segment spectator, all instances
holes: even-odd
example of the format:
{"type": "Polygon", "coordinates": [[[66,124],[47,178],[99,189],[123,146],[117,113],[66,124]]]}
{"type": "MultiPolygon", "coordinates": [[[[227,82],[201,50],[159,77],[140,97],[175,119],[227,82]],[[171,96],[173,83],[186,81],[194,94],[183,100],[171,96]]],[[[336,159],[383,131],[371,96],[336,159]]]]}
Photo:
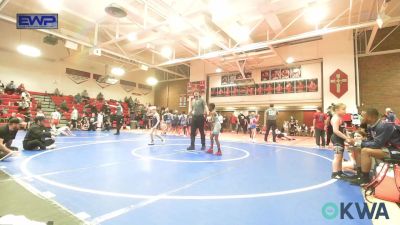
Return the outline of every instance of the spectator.
{"type": "Polygon", "coordinates": [[[75,107],[74,105],[73,108],[73,109],[71,113],[71,123],[72,129],[77,129],[77,123],[79,115],[78,111],[75,107]]]}
{"type": "Polygon", "coordinates": [[[20,119],[16,118],[10,118],[7,124],[0,126],[0,152],[10,152],[6,150],[18,151],[18,148],[12,146],[12,143],[15,138],[20,127],[20,119]]]}
{"type": "Polygon", "coordinates": [[[42,102],[40,101],[38,101],[36,106],[36,110],[39,111],[42,109],[42,102]]]}
{"type": "Polygon", "coordinates": [[[76,103],[78,103],[78,104],[82,102],[82,97],[80,93],[77,93],[74,97],[76,103]]]}
{"type": "Polygon", "coordinates": [[[385,111],[386,113],[385,114],[386,122],[395,123],[396,119],[396,115],[394,113],[391,109],[392,108],[386,108],[385,111]]]}
{"type": "Polygon", "coordinates": [[[21,83],[18,87],[16,91],[18,94],[21,94],[26,91],[25,87],[23,83],[21,83]]]}
{"type": "Polygon", "coordinates": [[[56,129],[60,122],[61,118],[61,114],[60,114],[58,109],[55,109],[55,111],[51,113],[51,127],[53,130],[57,130],[56,129]]]}
{"type": "Polygon", "coordinates": [[[0,94],[3,94],[4,92],[5,87],[3,83],[2,83],[0,79],[0,94]]]}
{"type": "Polygon", "coordinates": [[[6,85],[5,92],[9,94],[14,94],[16,90],[16,85],[15,87],[14,81],[12,81],[6,85]]]}
{"type": "Polygon", "coordinates": [[[101,92],[97,95],[96,99],[100,101],[103,101],[104,99],[104,97],[102,93],[101,92]]]}
{"type": "Polygon", "coordinates": [[[328,116],[324,113],[322,111],[322,107],[318,107],[316,112],[313,117],[313,125],[315,134],[315,138],[317,147],[322,147],[324,148],[326,144],[325,139],[325,131],[327,126],[328,120],[328,116]],[[322,139],[322,144],[321,142],[322,139]]]}
{"type": "Polygon", "coordinates": [[[45,115],[41,109],[38,111],[37,110],[36,117],[45,117],[45,115]]]}
{"type": "Polygon", "coordinates": [[[237,130],[238,129],[237,127],[238,119],[235,114],[236,113],[232,113],[231,118],[230,116],[231,131],[233,132],[237,130]]]}
{"type": "Polygon", "coordinates": [[[64,112],[68,112],[69,110],[69,108],[68,108],[66,100],[62,100],[64,101],[60,104],[60,109],[64,111],[64,112]]]}
{"type": "Polygon", "coordinates": [[[18,103],[18,112],[25,111],[28,109],[29,109],[30,105],[30,102],[28,101],[24,98],[21,98],[23,99],[19,102],[18,103]]]}
{"type": "Polygon", "coordinates": [[[44,124],[45,124],[45,118],[43,117],[35,117],[35,122],[30,128],[26,134],[26,135],[23,141],[23,146],[25,150],[39,150],[37,149],[43,150],[55,148],[55,141],[51,134],[46,128],[44,124]]]}
{"type": "Polygon", "coordinates": [[[89,121],[89,127],[88,131],[96,131],[97,125],[97,117],[95,113],[92,113],[90,118],[89,121]]]}
{"type": "Polygon", "coordinates": [[[30,92],[24,91],[22,92],[21,93],[21,99],[24,98],[30,101],[31,99],[31,97],[29,93],[30,92]]]}
{"type": "Polygon", "coordinates": [[[81,97],[84,99],[89,99],[89,96],[87,91],[86,88],[83,92],[82,90],[81,97]]]}
{"type": "Polygon", "coordinates": [[[106,100],[101,109],[101,110],[106,116],[110,116],[111,112],[110,106],[109,105],[107,101],[106,100]]]}
{"type": "Polygon", "coordinates": [[[369,125],[369,131],[372,135],[371,139],[361,142],[361,174],[354,180],[351,182],[354,184],[360,185],[368,183],[370,181],[369,174],[371,167],[371,158],[380,159],[387,157],[391,157],[394,155],[400,155],[400,132],[399,127],[389,122],[379,119],[379,114],[377,109],[372,108],[366,110],[364,121],[369,125]]]}
{"type": "Polygon", "coordinates": [[[61,94],[58,88],[55,89],[53,94],[56,96],[61,96],[61,94]]]}

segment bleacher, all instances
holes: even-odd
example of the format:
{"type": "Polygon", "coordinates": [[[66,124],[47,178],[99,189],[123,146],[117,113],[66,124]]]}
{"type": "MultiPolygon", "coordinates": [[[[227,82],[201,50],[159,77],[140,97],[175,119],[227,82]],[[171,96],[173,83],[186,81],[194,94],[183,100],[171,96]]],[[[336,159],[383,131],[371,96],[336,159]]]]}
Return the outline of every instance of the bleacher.
{"type": "MultiPolygon", "coordinates": [[[[16,113],[16,116],[21,118],[24,119],[25,115],[24,116],[25,111],[18,112],[18,102],[22,100],[19,94],[10,94],[12,95],[6,94],[0,94],[0,98],[2,101],[0,105],[0,110],[5,112],[0,117],[0,124],[2,124],[7,123],[7,119],[14,113],[16,113]]],[[[31,98],[31,114],[33,118],[36,114],[36,110],[32,109],[36,109],[37,101],[33,98],[31,98]]]]}
{"type": "MultiPolygon", "coordinates": [[[[55,107],[59,108],[62,102],[65,100],[69,109],[68,111],[61,111],[62,116],[62,120],[61,124],[65,123],[71,119],[71,114],[73,106],[78,109],[79,115],[81,115],[86,111],[87,112],[91,109],[85,109],[85,102],[83,100],[80,104],[76,103],[73,96],[58,96],[50,95],[46,93],[36,92],[29,92],[31,95],[31,114],[34,119],[36,115],[36,108],[38,100],[42,102],[42,108],[47,108],[44,105],[48,107],[54,104],[55,107]],[[45,99],[51,99],[51,103],[45,101],[45,99]]],[[[5,94],[1,94],[0,99],[3,101],[0,105],[0,110],[6,109],[4,110],[7,112],[0,116],[0,124],[4,124],[7,123],[8,118],[11,117],[12,113],[16,113],[16,116],[25,119],[24,112],[18,113],[18,103],[21,99],[20,100],[20,95],[16,94],[11,95],[5,94]]],[[[113,100],[105,100],[99,101],[93,98],[89,98],[86,102],[91,104],[92,106],[94,103],[98,111],[102,111],[101,110],[105,101],[111,106],[117,106],[117,101],[113,100]]],[[[129,117],[128,104],[124,102],[122,105],[124,112],[125,123],[129,125],[129,117]]],[[[112,115],[116,113],[116,108],[110,107],[112,115]]],[[[43,110],[48,117],[53,109],[49,110],[50,111],[43,110]]],[[[117,126],[116,125],[114,120],[113,127],[117,126]]]]}

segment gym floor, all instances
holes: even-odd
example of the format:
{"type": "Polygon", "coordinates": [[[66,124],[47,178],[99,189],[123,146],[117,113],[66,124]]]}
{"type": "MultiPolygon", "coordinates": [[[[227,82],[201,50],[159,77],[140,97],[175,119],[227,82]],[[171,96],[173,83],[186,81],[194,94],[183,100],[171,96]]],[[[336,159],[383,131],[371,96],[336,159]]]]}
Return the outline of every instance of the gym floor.
{"type": "MultiPolygon", "coordinates": [[[[326,203],[357,202],[363,205],[364,201],[360,187],[352,186],[345,182],[330,179],[332,151],[305,147],[283,145],[290,142],[282,142],[278,144],[251,143],[247,140],[229,140],[230,133],[222,137],[223,157],[203,153],[197,144],[197,151],[190,152],[185,150],[189,142],[189,138],[168,135],[165,144],[158,143],[154,146],[147,146],[149,136],[144,133],[123,133],[119,136],[115,136],[110,133],[88,132],[75,132],[76,137],[58,137],[57,142],[57,149],[48,151],[22,151],[21,155],[0,163],[1,169],[14,179],[2,178],[0,185],[5,185],[8,181],[15,180],[24,186],[57,204],[64,212],[71,213],[86,223],[111,225],[128,224],[153,224],[174,225],[201,224],[236,225],[293,224],[372,224],[371,220],[351,219],[326,219],[321,210],[326,203]]],[[[20,132],[15,143],[20,144],[25,132],[20,132]]],[[[72,224],[65,221],[56,221],[56,224],[72,224]]],[[[8,194],[2,191],[2,199],[8,194]]],[[[305,143],[304,139],[294,141],[305,143]]],[[[355,209],[349,210],[355,214],[355,209]]],[[[49,220],[55,219],[49,215],[49,220]]]]}

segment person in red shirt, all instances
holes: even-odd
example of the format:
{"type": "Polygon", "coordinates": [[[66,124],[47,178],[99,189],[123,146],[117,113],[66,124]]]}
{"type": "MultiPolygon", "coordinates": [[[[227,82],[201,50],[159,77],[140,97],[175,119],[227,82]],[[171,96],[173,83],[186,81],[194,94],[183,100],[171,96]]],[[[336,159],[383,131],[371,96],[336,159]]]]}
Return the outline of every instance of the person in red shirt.
{"type": "Polygon", "coordinates": [[[310,84],[308,86],[308,90],[309,92],[313,92],[317,91],[318,86],[317,85],[314,80],[311,80],[310,84]]]}
{"type": "Polygon", "coordinates": [[[238,89],[236,85],[234,88],[233,86],[232,96],[237,96],[238,94],[238,89]]]}
{"type": "Polygon", "coordinates": [[[322,107],[318,107],[316,113],[314,113],[313,120],[313,125],[315,132],[316,145],[319,147],[325,147],[325,132],[328,122],[328,116],[324,113],[322,111],[322,107]],[[322,146],[320,141],[322,138],[322,146]]]}
{"type": "Polygon", "coordinates": [[[233,133],[234,132],[237,130],[238,119],[234,113],[233,112],[231,117],[230,118],[231,129],[233,133]]]}
{"type": "Polygon", "coordinates": [[[296,93],[304,92],[305,87],[303,81],[297,81],[296,86],[296,93]]]}
{"type": "Polygon", "coordinates": [[[231,87],[227,87],[225,91],[225,96],[230,96],[231,93],[230,88],[231,87]]]}
{"type": "Polygon", "coordinates": [[[286,84],[285,91],[286,89],[286,93],[293,93],[293,87],[291,82],[289,82],[286,84]]]}
{"type": "Polygon", "coordinates": [[[265,90],[266,93],[268,94],[272,94],[273,88],[271,84],[268,84],[268,85],[265,90]]]}
{"type": "Polygon", "coordinates": [[[281,83],[278,83],[278,86],[275,87],[275,93],[282,93],[284,89],[281,83]]]}

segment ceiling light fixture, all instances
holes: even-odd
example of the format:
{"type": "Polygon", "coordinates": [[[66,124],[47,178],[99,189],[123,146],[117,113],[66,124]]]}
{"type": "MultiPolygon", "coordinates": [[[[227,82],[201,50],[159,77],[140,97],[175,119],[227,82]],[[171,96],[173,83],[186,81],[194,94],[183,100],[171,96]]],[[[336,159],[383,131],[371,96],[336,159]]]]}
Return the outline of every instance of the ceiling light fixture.
{"type": "Polygon", "coordinates": [[[170,58],[172,55],[172,51],[171,47],[167,46],[164,46],[161,50],[161,55],[165,57],[166,58],[170,58]]]}
{"type": "Polygon", "coordinates": [[[318,24],[324,19],[325,19],[328,13],[328,10],[326,6],[321,4],[313,3],[315,4],[313,4],[306,8],[305,13],[305,20],[309,23],[313,25],[317,25],[318,24]]]}
{"type": "Polygon", "coordinates": [[[286,60],[287,65],[288,64],[291,64],[295,61],[293,57],[288,57],[286,60]]]}
{"type": "Polygon", "coordinates": [[[52,11],[53,12],[57,12],[61,11],[61,9],[63,4],[63,0],[41,0],[42,5],[47,9],[52,11]]]}
{"type": "Polygon", "coordinates": [[[391,18],[383,12],[381,13],[379,13],[376,20],[377,24],[379,28],[382,28],[385,22],[391,18]]]}
{"type": "Polygon", "coordinates": [[[132,32],[127,35],[127,39],[132,42],[132,41],[136,41],[137,39],[137,33],[133,32],[132,32]]]}
{"type": "Polygon", "coordinates": [[[123,76],[125,74],[125,70],[123,68],[119,67],[114,67],[111,69],[111,73],[114,75],[119,76],[123,76]]]}
{"type": "Polygon", "coordinates": [[[158,82],[158,80],[157,79],[153,77],[148,77],[150,78],[147,78],[146,82],[148,83],[146,84],[153,86],[157,84],[158,82]]]}
{"type": "Polygon", "coordinates": [[[37,57],[41,56],[41,52],[40,49],[37,48],[32,46],[22,44],[17,47],[17,51],[21,54],[32,57],[37,57]]]}

